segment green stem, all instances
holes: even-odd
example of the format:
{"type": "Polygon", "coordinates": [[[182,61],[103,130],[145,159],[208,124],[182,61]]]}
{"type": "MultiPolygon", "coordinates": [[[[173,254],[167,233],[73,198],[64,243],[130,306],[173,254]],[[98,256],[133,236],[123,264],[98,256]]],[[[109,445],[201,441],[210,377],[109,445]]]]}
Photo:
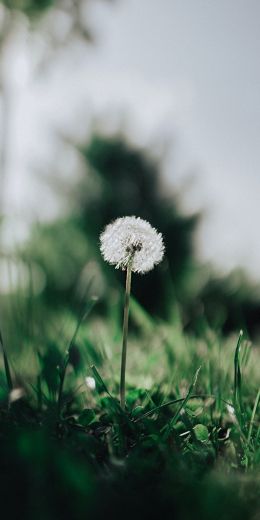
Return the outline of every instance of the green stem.
{"type": "Polygon", "coordinates": [[[126,365],[127,345],[128,327],[129,311],[129,307],[131,287],[131,275],[132,261],[129,261],[127,268],[126,282],[125,297],[124,309],[123,330],[122,356],[121,359],[121,368],[120,391],[120,402],[122,409],[125,409],[125,377],[126,365]]]}

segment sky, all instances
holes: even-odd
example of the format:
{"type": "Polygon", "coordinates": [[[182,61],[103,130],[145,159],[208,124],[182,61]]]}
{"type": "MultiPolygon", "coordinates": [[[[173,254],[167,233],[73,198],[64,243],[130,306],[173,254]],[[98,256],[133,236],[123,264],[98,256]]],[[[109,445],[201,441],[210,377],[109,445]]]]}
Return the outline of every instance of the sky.
{"type": "MultiPolygon", "coordinates": [[[[9,214],[34,218],[52,218],[60,209],[55,197],[42,181],[46,172],[61,171],[66,176],[80,167],[78,157],[70,150],[64,150],[56,137],[56,130],[81,139],[91,126],[93,117],[102,119],[107,130],[112,132],[122,127],[136,145],[145,146],[158,153],[165,149],[163,165],[164,182],[174,189],[182,188],[183,208],[187,211],[202,210],[203,218],[197,234],[196,247],[198,256],[205,261],[212,261],[219,270],[225,271],[241,265],[247,268],[253,277],[260,279],[260,240],[256,231],[260,217],[260,46],[260,2],[256,0],[151,0],[118,0],[106,3],[101,0],[93,0],[88,15],[95,37],[95,45],[86,47],[83,43],[75,42],[68,48],[61,50],[41,74],[35,74],[36,50],[32,51],[26,26],[18,30],[6,60],[10,85],[11,100],[10,143],[6,204],[9,214]]],[[[59,30],[66,32],[67,19],[59,18],[59,30]]],[[[35,47],[40,55],[45,49],[40,38],[35,47]]]]}

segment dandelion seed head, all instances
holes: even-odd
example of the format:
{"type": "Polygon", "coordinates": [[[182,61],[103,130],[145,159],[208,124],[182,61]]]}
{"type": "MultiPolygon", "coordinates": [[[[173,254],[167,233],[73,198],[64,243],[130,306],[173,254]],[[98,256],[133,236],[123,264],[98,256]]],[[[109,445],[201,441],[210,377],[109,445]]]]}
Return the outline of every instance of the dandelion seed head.
{"type": "Polygon", "coordinates": [[[86,377],[85,380],[87,387],[91,390],[95,390],[96,386],[95,380],[94,378],[89,376],[90,377],[86,377]]]}
{"type": "Polygon", "coordinates": [[[157,264],[161,262],[164,252],[164,245],[162,235],[146,221],[139,217],[131,216],[119,218],[107,226],[100,237],[100,249],[105,261],[123,270],[127,268],[129,261],[131,261],[131,271],[139,273],[145,273],[151,270],[157,264]]]}

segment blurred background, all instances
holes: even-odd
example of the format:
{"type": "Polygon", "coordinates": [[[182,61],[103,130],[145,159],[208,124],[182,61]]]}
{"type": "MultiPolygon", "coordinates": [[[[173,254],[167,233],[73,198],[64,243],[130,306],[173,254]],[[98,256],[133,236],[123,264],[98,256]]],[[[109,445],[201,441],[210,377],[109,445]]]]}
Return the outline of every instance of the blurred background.
{"type": "Polygon", "coordinates": [[[259,282],[260,244],[257,227],[260,215],[259,136],[260,125],[259,2],[238,0],[212,2],[183,0],[69,0],[5,0],[0,3],[0,214],[0,290],[2,321],[6,319],[6,299],[21,290],[49,310],[70,308],[77,313],[85,300],[94,295],[99,297],[97,312],[107,316],[121,301],[124,276],[102,262],[99,251],[99,235],[105,225],[118,216],[137,215],[149,220],[165,237],[167,255],[162,265],[146,276],[134,277],[133,293],[137,303],[160,319],[173,319],[177,304],[185,330],[200,334],[206,324],[227,333],[243,326],[253,338],[259,336],[260,291],[259,282]]]}

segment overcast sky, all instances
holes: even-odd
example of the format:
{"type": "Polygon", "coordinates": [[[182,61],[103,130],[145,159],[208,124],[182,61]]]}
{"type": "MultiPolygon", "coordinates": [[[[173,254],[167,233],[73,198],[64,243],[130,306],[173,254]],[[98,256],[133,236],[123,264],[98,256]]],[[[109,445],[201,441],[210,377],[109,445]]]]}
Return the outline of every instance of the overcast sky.
{"type": "MultiPolygon", "coordinates": [[[[28,62],[26,33],[19,35],[19,50],[15,49],[12,81],[14,97],[11,128],[12,154],[9,158],[9,202],[18,214],[30,206],[38,215],[39,205],[35,166],[36,162],[46,165],[59,155],[51,129],[55,127],[71,133],[84,131],[93,114],[109,121],[111,127],[116,129],[123,120],[129,134],[136,143],[152,146],[158,140],[167,141],[169,149],[165,162],[165,174],[170,184],[176,186],[185,181],[193,171],[195,179],[185,195],[185,208],[204,208],[205,216],[198,234],[197,247],[202,258],[212,260],[218,267],[227,269],[240,265],[245,265],[254,276],[260,278],[260,239],[257,231],[260,214],[260,33],[260,2],[256,0],[135,0],[123,0],[105,4],[98,0],[93,0],[90,21],[96,34],[96,45],[87,48],[79,43],[62,52],[45,74],[36,80],[28,62]]],[[[42,215],[52,215],[51,196],[48,208],[42,208],[42,215]]],[[[74,160],[71,156],[71,168],[74,160]]]]}

